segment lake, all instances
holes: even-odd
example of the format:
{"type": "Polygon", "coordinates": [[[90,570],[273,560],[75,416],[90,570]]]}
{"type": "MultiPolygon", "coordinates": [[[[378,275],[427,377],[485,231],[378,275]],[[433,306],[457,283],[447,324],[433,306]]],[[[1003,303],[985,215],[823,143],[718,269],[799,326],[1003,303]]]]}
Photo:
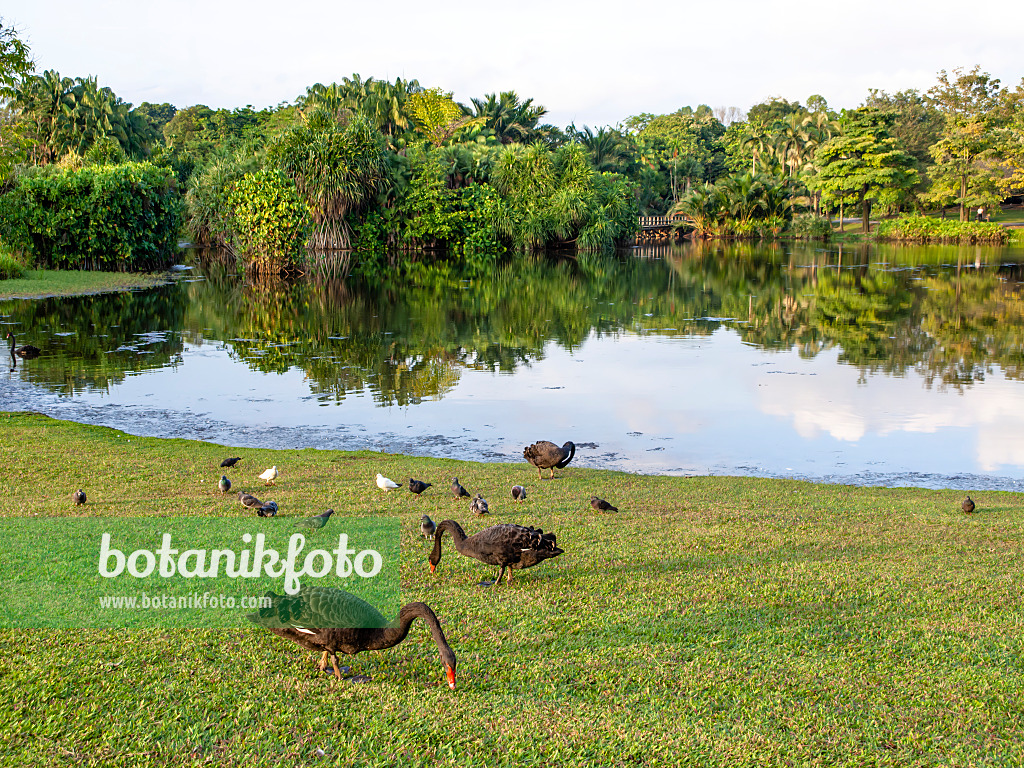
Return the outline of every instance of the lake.
{"type": "Polygon", "coordinates": [[[1024,490],[1024,309],[1021,249],[940,246],[686,244],[575,258],[518,258],[488,275],[471,277],[423,266],[408,280],[362,287],[341,282],[248,285],[216,264],[179,271],[173,284],[151,290],[71,298],[0,301],[0,324],[45,352],[37,360],[5,362],[0,387],[4,410],[32,409],[60,418],[115,427],[134,434],[196,438],[239,447],[369,449],[462,459],[522,462],[522,448],[539,439],[578,444],[575,464],[647,473],[774,476],[860,484],[1024,490]]]}

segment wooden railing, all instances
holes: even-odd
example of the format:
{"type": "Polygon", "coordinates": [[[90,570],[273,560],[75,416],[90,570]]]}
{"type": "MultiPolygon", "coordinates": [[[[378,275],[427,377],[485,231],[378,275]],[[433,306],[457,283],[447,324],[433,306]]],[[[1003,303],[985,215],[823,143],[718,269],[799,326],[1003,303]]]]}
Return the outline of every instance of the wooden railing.
{"type": "Polygon", "coordinates": [[[640,230],[661,229],[670,229],[682,219],[678,218],[671,218],[659,216],[643,216],[639,217],[640,230]]]}

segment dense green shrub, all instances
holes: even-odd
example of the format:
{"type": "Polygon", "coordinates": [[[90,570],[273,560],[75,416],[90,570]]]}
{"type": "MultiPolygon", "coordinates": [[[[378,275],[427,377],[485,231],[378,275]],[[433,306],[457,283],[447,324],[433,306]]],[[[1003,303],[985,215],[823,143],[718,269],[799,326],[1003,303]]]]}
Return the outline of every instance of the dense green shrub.
{"type": "Polygon", "coordinates": [[[279,272],[298,265],[303,255],[306,243],[313,228],[309,207],[299,195],[293,182],[281,171],[262,170],[255,173],[245,174],[233,187],[229,195],[229,204],[232,211],[234,236],[233,249],[259,271],[267,270],[279,272]]]}
{"type": "Polygon", "coordinates": [[[20,278],[24,275],[25,269],[24,265],[10,254],[0,249],[0,280],[16,278],[20,278]]]}
{"type": "Polygon", "coordinates": [[[897,218],[879,223],[876,234],[879,239],[925,243],[1006,243],[1010,237],[1008,231],[998,223],[980,222],[961,222],[957,220],[946,220],[917,215],[904,215],[897,218]]]}
{"type": "Polygon", "coordinates": [[[788,232],[799,239],[816,240],[829,240],[832,234],[832,225],[828,218],[808,212],[795,215],[789,225],[788,232]]]}
{"type": "Polygon", "coordinates": [[[182,203],[174,177],[169,170],[146,163],[124,163],[24,174],[16,180],[12,189],[0,197],[0,230],[7,245],[31,256],[37,267],[90,269],[120,271],[152,269],[168,266],[173,262],[182,213],[182,203]]]}

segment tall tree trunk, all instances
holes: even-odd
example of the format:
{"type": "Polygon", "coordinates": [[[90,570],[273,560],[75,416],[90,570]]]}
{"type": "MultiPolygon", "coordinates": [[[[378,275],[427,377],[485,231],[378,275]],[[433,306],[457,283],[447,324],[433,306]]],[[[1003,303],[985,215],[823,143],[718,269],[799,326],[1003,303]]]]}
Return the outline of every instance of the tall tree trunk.
{"type": "Polygon", "coordinates": [[[845,226],[844,213],[845,203],[841,198],[840,203],[839,215],[840,221],[840,225],[839,229],[840,233],[845,233],[845,226]]]}
{"type": "Polygon", "coordinates": [[[959,208],[960,218],[960,222],[964,222],[968,221],[968,217],[966,205],[967,181],[967,175],[962,175],[960,179],[960,203],[959,208]]]}
{"type": "Polygon", "coordinates": [[[870,216],[871,202],[865,195],[862,199],[862,231],[865,235],[870,233],[870,216]]]}

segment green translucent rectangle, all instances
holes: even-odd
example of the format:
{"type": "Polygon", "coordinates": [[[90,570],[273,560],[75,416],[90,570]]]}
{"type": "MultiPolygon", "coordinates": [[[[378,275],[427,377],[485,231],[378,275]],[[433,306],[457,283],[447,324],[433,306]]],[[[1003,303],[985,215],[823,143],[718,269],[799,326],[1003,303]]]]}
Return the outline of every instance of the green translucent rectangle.
{"type": "Polygon", "coordinates": [[[400,593],[399,566],[400,521],[395,518],[347,518],[335,515],[319,530],[297,527],[293,518],[0,518],[0,628],[232,628],[259,623],[265,626],[348,627],[376,626],[397,615],[400,593]]]}

